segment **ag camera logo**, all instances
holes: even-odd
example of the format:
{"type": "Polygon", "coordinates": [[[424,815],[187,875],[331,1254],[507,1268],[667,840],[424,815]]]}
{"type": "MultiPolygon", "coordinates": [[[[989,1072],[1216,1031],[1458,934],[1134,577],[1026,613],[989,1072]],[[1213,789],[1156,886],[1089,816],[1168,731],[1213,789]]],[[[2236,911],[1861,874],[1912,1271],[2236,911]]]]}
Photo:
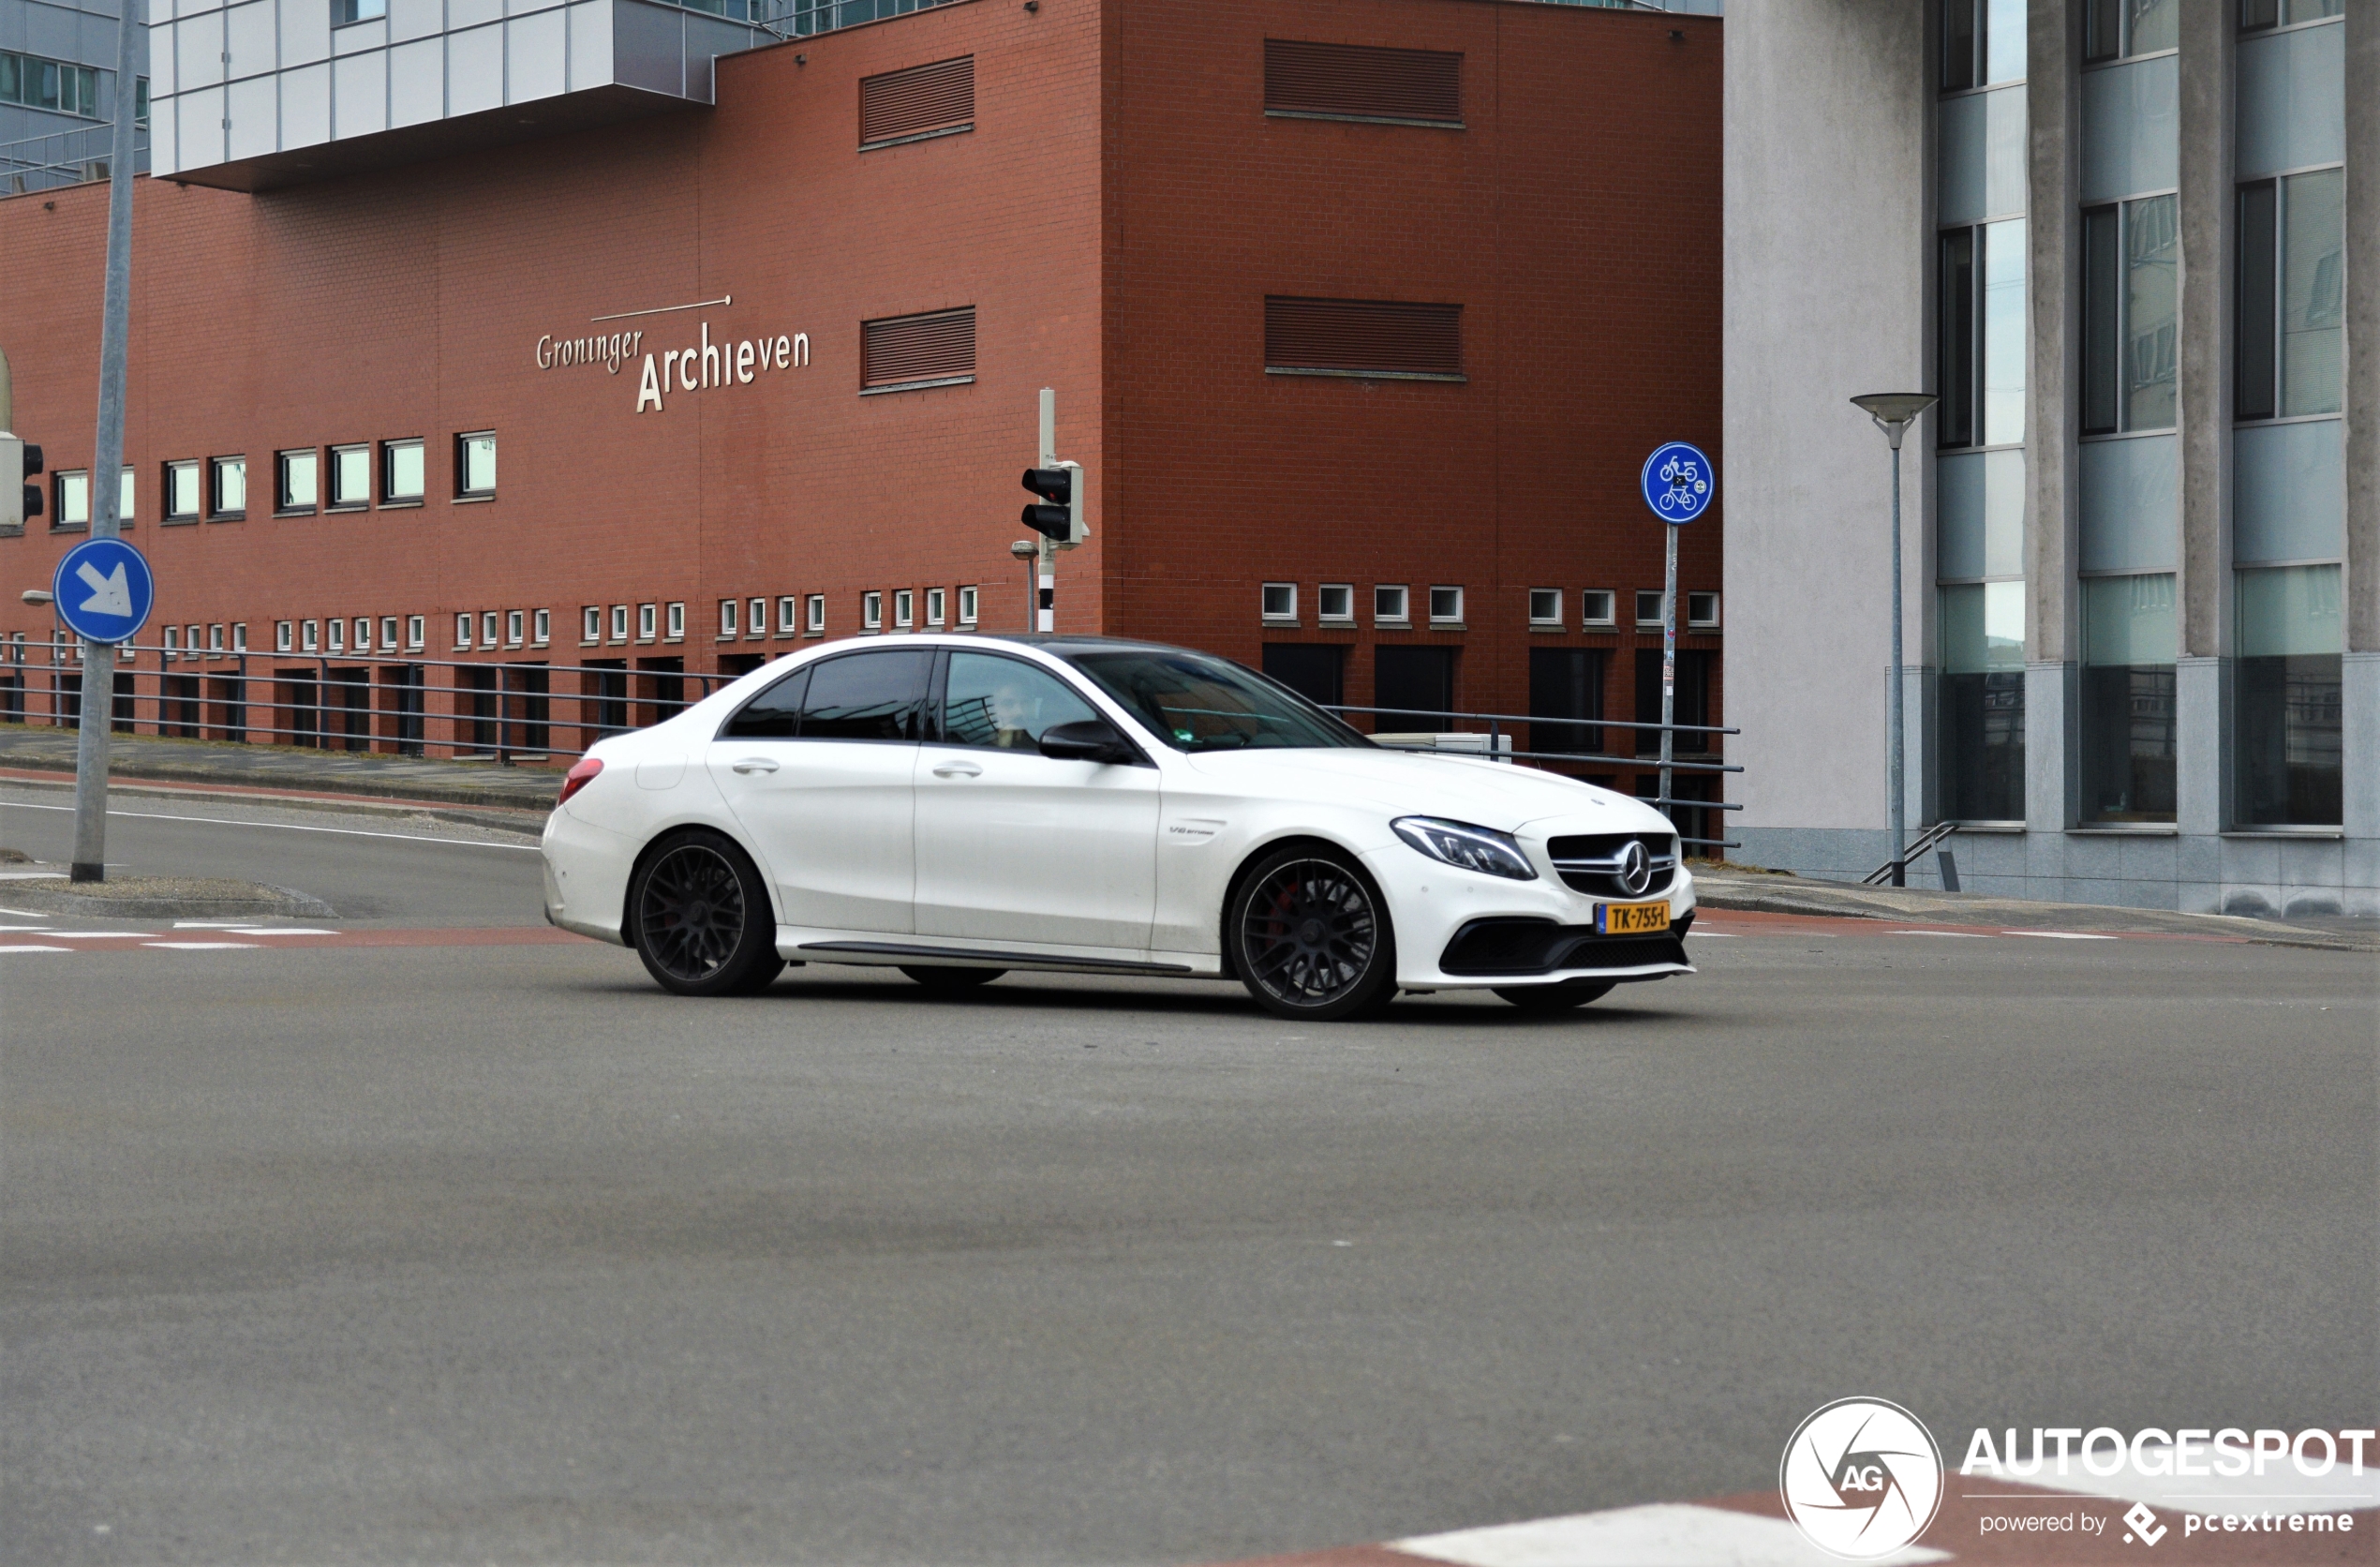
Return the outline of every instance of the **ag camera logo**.
{"type": "Polygon", "coordinates": [[[1787,1515],[1810,1543],[1830,1554],[1849,1560],[1870,1560],[1892,1554],[1919,1538],[1933,1522],[1943,1494],[1943,1463],[1927,1427],[1907,1410],[1884,1400],[1853,1396],[1828,1404],[1806,1418],[1789,1439],[1779,1468],[1779,1491],[1787,1515]]]}

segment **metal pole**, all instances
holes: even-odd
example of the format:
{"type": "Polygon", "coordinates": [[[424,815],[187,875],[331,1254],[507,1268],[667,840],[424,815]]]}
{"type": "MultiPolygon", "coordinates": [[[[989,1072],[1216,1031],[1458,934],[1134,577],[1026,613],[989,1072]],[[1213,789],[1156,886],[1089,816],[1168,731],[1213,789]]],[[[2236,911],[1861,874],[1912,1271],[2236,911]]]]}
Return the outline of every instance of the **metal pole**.
{"type": "Polygon", "coordinates": [[[1904,708],[1902,687],[1903,651],[1902,604],[1902,518],[1900,441],[1892,442],[1893,485],[1891,627],[1891,662],[1889,729],[1890,756],[1889,776],[1892,844],[1892,886],[1905,887],[1904,708]]]}
{"type": "Polygon", "coordinates": [[[1663,655],[1660,718],[1661,722],[1659,784],[1662,813],[1675,823],[1673,786],[1675,631],[1675,607],[1677,575],[1677,526],[1665,522],[1665,585],[1663,600],[1663,655]]]}
{"type": "MultiPolygon", "coordinates": [[[[1054,633],[1054,606],[1056,542],[1045,534],[1036,534],[1038,545],[1035,553],[1035,627],[1043,633],[1054,633]]],[[[1056,466],[1054,389],[1044,387],[1039,394],[1039,449],[1038,467],[1049,468],[1056,466]]]]}
{"type": "MultiPolygon", "coordinates": [[[[120,0],[108,238],[105,271],[98,411],[91,476],[93,494],[91,532],[95,538],[118,535],[127,336],[137,63],[134,9],[140,0],[120,0]]],[[[77,883],[104,881],[107,791],[115,649],[111,645],[85,642],[77,757],[76,828],[69,879],[77,883]]]]}

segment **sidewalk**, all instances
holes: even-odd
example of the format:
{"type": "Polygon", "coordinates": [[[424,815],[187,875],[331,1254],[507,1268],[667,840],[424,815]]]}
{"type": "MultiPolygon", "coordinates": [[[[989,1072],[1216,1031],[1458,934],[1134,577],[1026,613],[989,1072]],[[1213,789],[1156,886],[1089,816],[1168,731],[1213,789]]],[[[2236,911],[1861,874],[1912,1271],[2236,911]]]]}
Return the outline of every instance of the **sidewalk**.
{"type": "MultiPolygon", "coordinates": [[[[412,758],[380,754],[192,740],[118,733],[112,737],[110,771],[113,778],[250,788],[332,793],[423,803],[548,811],[559,790],[560,769],[412,758]]],[[[0,724],[0,773],[22,771],[72,777],[78,735],[75,729],[0,724]]]]}

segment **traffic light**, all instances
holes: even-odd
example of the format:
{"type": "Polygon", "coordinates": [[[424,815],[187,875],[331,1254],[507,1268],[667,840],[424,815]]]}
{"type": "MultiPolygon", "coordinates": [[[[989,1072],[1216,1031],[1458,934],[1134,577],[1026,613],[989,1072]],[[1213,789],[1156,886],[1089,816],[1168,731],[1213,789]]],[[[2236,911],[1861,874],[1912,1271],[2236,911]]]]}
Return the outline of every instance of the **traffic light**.
{"type": "Polygon", "coordinates": [[[1081,468],[1074,462],[1063,462],[1054,467],[1029,469],[1022,475],[1022,486],[1041,500],[1022,507],[1022,524],[1063,546],[1080,543],[1088,535],[1082,521],[1081,468]]]}
{"type": "Polygon", "coordinates": [[[40,445],[23,441],[7,431],[0,431],[0,526],[22,529],[26,519],[43,515],[42,489],[39,484],[19,482],[36,479],[43,472],[44,459],[40,445]]]}

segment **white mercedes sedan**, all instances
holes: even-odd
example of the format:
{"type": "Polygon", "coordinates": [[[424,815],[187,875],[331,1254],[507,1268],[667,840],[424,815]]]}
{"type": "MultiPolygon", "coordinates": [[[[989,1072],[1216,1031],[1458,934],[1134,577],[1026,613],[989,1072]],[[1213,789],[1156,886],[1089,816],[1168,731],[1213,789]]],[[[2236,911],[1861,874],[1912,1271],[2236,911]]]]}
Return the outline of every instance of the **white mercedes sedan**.
{"type": "Polygon", "coordinates": [[[543,838],[548,919],[566,930],[634,948],[658,984],[689,996],[748,992],[768,985],[789,962],[890,965],[930,988],[961,992],[1013,970],[1237,979],[1270,1011],[1314,1022],[1367,1013],[1405,992],[1485,989],[1528,1011],[1574,1007],[1623,983],[1692,973],[1683,946],[1695,899],[1672,823],[1644,803],[1564,776],[1487,759],[1387,750],[1281,685],[1224,659],[1168,646],[1086,637],[921,635],[827,643],[751,673],[657,726],[603,739],[570,771],[543,838]]]}

